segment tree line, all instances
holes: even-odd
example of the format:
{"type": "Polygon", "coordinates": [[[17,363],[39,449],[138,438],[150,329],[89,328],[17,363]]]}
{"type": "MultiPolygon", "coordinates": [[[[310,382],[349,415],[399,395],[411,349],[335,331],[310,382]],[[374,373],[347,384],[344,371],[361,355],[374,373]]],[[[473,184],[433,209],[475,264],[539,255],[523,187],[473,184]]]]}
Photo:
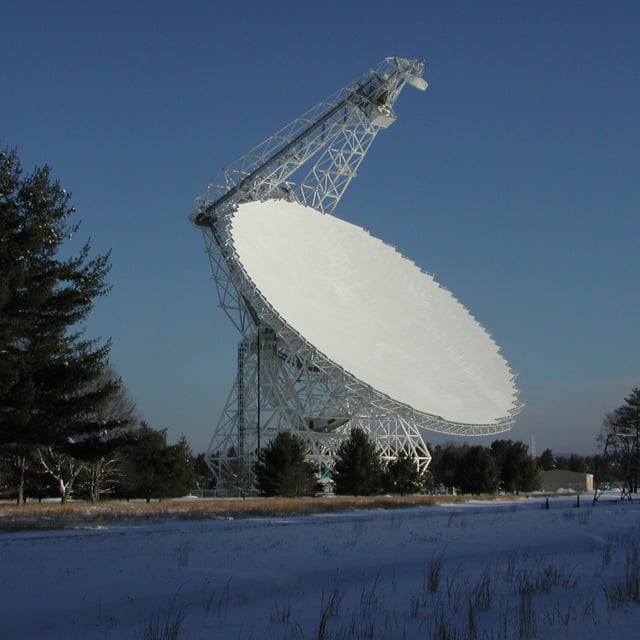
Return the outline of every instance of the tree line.
{"type": "MultiPolygon", "coordinates": [[[[500,490],[507,492],[533,491],[541,488],[540,463],[530,457],[525,444],[508,440],[495,440],[490,447],[449,444],[432,448],[432,460],[427,472],[421,472],[414,458],[401,448],[395,458],[385,462],[371,435],[360,428],[353,430],[338,448],[334,458],[330,481],[331,487],[336,494],[351,495],[373,495],[387,493],[403,494],[442,491],[454,491],[471,494],[494,493],[500,490]]],[[[285,432],[277,435],[259,454],[255,469],[255,486],[260,494],[266,496],[290,496],[313,495],[323,490],[323,485],[319,482],[318,470],[306,457],[304,441],[294,434],[285,432]]]]}
{"type": "Polygon", "coordinates": [[[194,457],[184,436],[175,444],[168,444],[166,429],[156,430],[143,421],[119,437],[110,439],[108,447],[102,447],[100,455],[78,451],[72,455],[55,446],[41,444],[17,456],[12,448],[0,447],[0,497],[14,500],[19,504],[28,500],[39,500],[56,497],[65,502],[72,497],[97,502],[102,499],[157,499],[187,496],[194,488],[213,488],[215,479],[206,465],[204,453],[194,457]]]}

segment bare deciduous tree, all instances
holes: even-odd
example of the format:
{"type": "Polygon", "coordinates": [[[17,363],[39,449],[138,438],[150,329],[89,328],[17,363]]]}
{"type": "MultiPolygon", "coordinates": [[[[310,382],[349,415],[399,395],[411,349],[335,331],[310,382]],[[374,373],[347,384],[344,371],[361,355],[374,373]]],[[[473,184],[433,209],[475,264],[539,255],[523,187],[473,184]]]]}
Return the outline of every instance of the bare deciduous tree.
{"type": "Polygon", "coordinates": [[[37,457],[45,471],[53,477],[57,482],[61,497],[61,502],[66,504],[72,492],[75,482],[79,476],[86,468],[83,462],[80,461],[70,455],[51,446],[37,447],[36,453],[37,457]]]}
{"type": "Polygon", "coordinates": [[[602,430],[598,438],[599,442],[604,445],[609,445],[614,452],[616,471],[619,476],[618,480],[622,480],[629,485],[629,490],[637,493],[640,479],[640,388],[636,387],[625,400],[625,404],[615,409],[604,417],[602,430]]]}
{"type": "Polygon", "coordinates": [[[98,384],[114,381],[118,382],[116,391],[102,401],[93,414],[93,419],[106,425],[116,424],[120,427],[99,434],[96,442],[88,442],[87,453],[85,457],[85,472],[83,476],[83,485],[89,495],[92,504],[99,501],[101,495],[111,492],[118,473],[118,464],[119,460],[118,451],[127,430],[139,420],[136,404],[120,381],[113,367],[108,367],[102,374],[103,379],[98,384]]]}

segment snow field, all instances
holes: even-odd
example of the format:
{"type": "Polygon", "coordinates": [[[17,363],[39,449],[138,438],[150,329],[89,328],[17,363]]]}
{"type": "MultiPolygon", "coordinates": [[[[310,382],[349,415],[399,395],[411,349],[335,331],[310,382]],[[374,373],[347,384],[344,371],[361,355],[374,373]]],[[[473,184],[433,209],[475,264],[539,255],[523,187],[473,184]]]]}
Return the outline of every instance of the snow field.
{"type": "Polygon", "coordinates": [[[0,534],[0,610],[3,638],[87,638],[294,639],[382,638],[469,639],[636,637],[640,614],[640,506],[602,498],[594,508],[585,495],[582,508],[575,508],[575,497],[551,499],[548,511],[540,497],[505,503],[472,501],[455,505],[306,516],[232,520],[180,521],[67,531],[0,534]]]}

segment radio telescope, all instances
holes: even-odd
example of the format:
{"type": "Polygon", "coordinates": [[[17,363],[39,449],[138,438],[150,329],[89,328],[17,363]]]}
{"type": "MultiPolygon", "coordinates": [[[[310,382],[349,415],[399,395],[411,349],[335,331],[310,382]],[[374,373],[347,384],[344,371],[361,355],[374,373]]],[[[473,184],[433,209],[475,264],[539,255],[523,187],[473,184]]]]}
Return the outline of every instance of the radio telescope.
{"type": "Polygon", "coordinates": [[[359,227],[331,215],[378,132],[395,121],[394,104],[406,83],[424,91],[424,62],[394,57],[387,59],[262,142],[214,176],[190,220],[203,231],[220,305],[241,335],[237,353],[237,375],[209,445],[207,460],[222,487],[232,478],[249,474],[258,452],[280,431],[292,431],[305,441],[310,457],[324,474],[330,471],[333,454],[354,427],[368,431],[388,461],[405,449],[425,471],[431,458],[422,436],[422,429],[457,435],[490,435],[510,429],[520,408],[513,374],[490,336],[447,290],[396,250],[359,227]]]}

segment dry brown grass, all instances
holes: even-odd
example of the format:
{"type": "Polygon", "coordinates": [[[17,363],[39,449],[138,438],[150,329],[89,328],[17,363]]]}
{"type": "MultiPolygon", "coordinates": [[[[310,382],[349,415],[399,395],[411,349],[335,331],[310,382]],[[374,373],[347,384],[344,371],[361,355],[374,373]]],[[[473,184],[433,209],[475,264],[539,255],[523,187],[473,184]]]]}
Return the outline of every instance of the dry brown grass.
{"type": "MultiPolygon", "coordinates": [[[[332,496],[305,498],[190,499],[155,501],[148,503],[141,501],[105,501],[95,505],[80,501],[75,501],[64,504],[52,502],[39,503],[33,502],[18,506],[14,504],[0,504],[0,531],[94,527],[108,524],[172,519],[236,518],[242,517],[299,515],[370,509],[391,509],[454,503],[468,500],[469,496],[414,496],[376,496],[366,497],[332,496]]],[[[501,496],[484,496],[485,499],[500,500],[501,496]]]]}

